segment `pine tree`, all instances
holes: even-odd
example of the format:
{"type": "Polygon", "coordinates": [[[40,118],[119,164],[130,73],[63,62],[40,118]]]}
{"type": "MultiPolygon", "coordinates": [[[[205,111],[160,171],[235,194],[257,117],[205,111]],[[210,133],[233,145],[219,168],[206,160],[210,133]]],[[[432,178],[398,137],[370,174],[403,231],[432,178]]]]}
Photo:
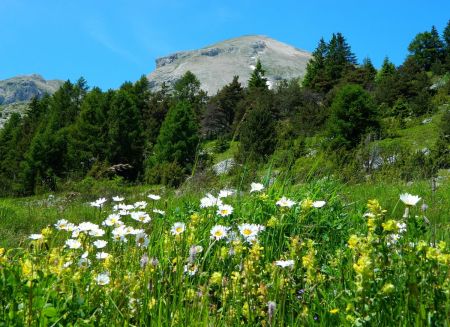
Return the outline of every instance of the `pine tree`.
{"type": "Polygon", "coordinates": [[[335,85],[348,69],[352,69],[357,63],[355,55],[352,52],[350,47],[344,37],[341,33],[336,33],[338,34],[333,34],[331,39],[328,45],[328,53],[325,62],[325,67],[328,79],[329,79],[330,83],[327,87],[327,91],[335,85]]]}
{"type": "Polygon", "coordinates": [[[379,124],[372,98],[361,86],[348,84],[341,88],[334,99],[330,108],[330,117],[327,123],[327,134],[329,138],[329,148],[334,150],[339,148],[350,149],[356,146],[361,140],[362,136],[370,131],[379,129],[379,124]]]}
{"type": "Polygon", "coordinates": [[[149,169],[155,168],[158,164],[175,162],[188,171],[191,170],[194,162],[199,141],[198,132],[198,126],[190,103],[186,101],[179,101],[171,107],[161,127],[154,149],[154,153],[149,162],[149,169]]]}
{"type": "Polygon", "coordinates": [[[219,135],[224,136],[230,133],[234,119],[235,114],[238,103],[244,98],[244,92],[238,79],[238,76],[234,76],[233,81],[229,84],[225,85],[217,94],[217,95],[211,98],[206,108],[205,114],[202,120],[202,125],[201,127],[202,133],[205,137],[210,138],[218,137],[219,135]]]}
{"type": "Polygon", "coordinates": [[[143,144],[144,146],[143,136],[141,116],[137,108],[135,101],[135,97],[126,90],[126,88],[122,88],[116,92],[112,100],[108,118],[109,140],[107,156],[110,164],[129,164],[133,167],[129,177],[136,178],[141,171],[143,158],[143,144]]]}
{"type": "Polygon", "coordinates": [[[444,46],[435,27],[433,26],[430,32],[425,32],[417,34],[413,41],[412,41],[408,47],[408,52],[409,50],[411,56],[423,70],[428,71],[430,70],[433,64],[437,64],[442,62],[444,58],[444,46]]]}
{"type": "Polygon", "coordinates": [[[302,83],[304,87],[319,91],[324,92],[327,81],[325,67],[325,61],[327,57],[328,53],[328,46],[322,37],[318,45],[312,54],[312,57],[308,63],[306,69],[306,73],[302,83]]]}
{"type": "Polygon", "coordinates": [[[239,140],[240,138],[239,152],[237,158],[240,162],[244,162],[248,161],[253,162],[259,162],[267,160],[268,156],[274,152],[276,141],[276,135],[273,103],[272,94],[268,92],[264,92],[260,91],[258,95],[254,97],[250,107],[248,107],[239,130],[239,140]]]}
{"type": "Polygon", "coordinates": [[[248,83],[248,87],[249,89],[262,88],[268,88],[267,84],[267,80],[265,77],[265,71],[262,66],[261,62],[258,58],[255,68],[252,73],[249,79],[248,83]]]}
{"type": "Polygon", "coordinates": [[[195,114],[196,119],[198,124],[199,124],[203,116],[206,102],[207,98],[207,94],[201,88],[201,84],[197,77],[191,72],[187,71],[174,85],[174,96],[177,101],[186,101],[190,103],[195,114]]]}
{"type": "Polygon", "coordinates": [[[172,99],[169,92],[169,88],[164,82],[161,89],[154,93],[150,93],[149,99],[143,113],[144,129],[144,137],[146,141],[146,153],[149,153],[155,144],[162,124],[166,116],[170,106],[172,99]]]}
{"type": "Polygon", "coordinates": [[[442,38],[444,43],[444,54],[445,58],[444,59],[447,70],[450,70],[450,20],[449,20],[443,32],[442,38]]]}
{"type": "Polygon", "coordinates": [[[80,112],[70,132],[69,155],[72,159],[71,169],[77,170],[86,173],[90,168],[94,161],[98,160],[102,161],[106,160],[106,153],[108,141],[108,127],[107,123],[108,109],[109,104],[106,95],[98,88],[93,88],[85,97],[81,106],[80,112]]]}
{"type": "Polygon", "coordinates": [[[375,79],[377,83],[380,83],[384,79],[395,74],[396,70],[396,69],[395,65],[391,62],[390,61],[388,57],[386,56],[380,69],[377,74],[375,79]]]}
{"type": "Polygon", "coordinates": [[[348,70],[346,74],[342,78],[343,81],[341,82],[353,84],[358,84],[364,87],[364,89],[371,91],[374,87],[375,79],[377,72],[370,59],[371,58],[364,58],[363,64],[359,66],[352,70],[348,70]]]}

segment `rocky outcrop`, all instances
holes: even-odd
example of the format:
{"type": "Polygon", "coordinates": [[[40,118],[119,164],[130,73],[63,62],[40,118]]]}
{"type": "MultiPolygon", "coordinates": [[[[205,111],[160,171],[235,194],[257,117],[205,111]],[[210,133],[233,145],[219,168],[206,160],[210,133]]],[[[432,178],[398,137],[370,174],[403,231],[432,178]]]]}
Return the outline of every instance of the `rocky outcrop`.
{"type": "Polygon", "coordinates": [[[53,94],[63,83],[63,81],[57,80],[45,80],[42,76],[35,74],[31,75],[19,76],[0,81],[0,127],[1,129],[11,115],[16,112],[22,114],[27,110],[29,101],[35,97],[41,98],[45,94],[53,94]]]}
{"type": "Polygon", "coordinates": [[[226,84],[230,83],[235,75],[240,76],[240,82],[246,85],[258,59],[260,59],[265,70],[269,86],[274,86],[281,80],[302,77],[305,73],[307,63],[311,57],[311,53],[296,48],[265,36],[251,35],[227,40],[198,50],[178,52],[161,58],[156,59],[156,69],[147,76],[153,90],[157,89],[164,83],[171,85],[187,71],[194,73],[200,81],[204,90],[213,95],[226,84]]]}
{"type": "Polygon", "coordinates": [[[0,81],[0,105],[5,105],[13,103],[28,101],[35,97],[41,97],[47,93],[52,94],[62,85],[63,81],[55,80],[45,80],[42,76],[35,74],[31,75],[19,76],[0,81]]]}

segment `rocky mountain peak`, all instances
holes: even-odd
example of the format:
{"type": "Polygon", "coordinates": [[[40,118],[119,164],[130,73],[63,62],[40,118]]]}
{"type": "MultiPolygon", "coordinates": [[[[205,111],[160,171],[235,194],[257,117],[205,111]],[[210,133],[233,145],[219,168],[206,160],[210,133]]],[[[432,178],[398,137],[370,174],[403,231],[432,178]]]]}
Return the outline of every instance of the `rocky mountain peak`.
{"type": "Polygon", "coordinates": [[[188,70],[195,74],[200,81],[204,90],[213,95],[226,84],[230,83],[235,75],[239,75],[241,83],[246,85],[258,59],[261,61],[270,85],[275,85],[279,80],[297,78],[303,76],[305,72],[307,63],[311,57],[311,53],[296,48],[266,36],[258,35],[249,35],[227,40],[196,50],[178,52],[156,59],[156,69],[148,77],[152,89],[157,89],[164,83],[171,85],[183,75],[188,70]]]}

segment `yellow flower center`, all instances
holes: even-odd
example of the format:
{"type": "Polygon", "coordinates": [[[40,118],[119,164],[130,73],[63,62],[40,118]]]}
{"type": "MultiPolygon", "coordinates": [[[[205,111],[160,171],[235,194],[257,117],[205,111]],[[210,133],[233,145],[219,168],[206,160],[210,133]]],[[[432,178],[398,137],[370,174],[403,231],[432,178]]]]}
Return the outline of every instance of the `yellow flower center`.
{"type": "Polygon", "coordinates": [[[181,233],[183,230],[183,228],[181,227],[177,227],[176,230],[177,233],[181,233]]]}
{"type": "Polygon", "coordinates": [[[223,231],[219,230],[215,232],[215,236],[218,237],[222,236],[223,235],[223,231]]]}
{"type": "Polygon", "coordinates": [[[243,234],[247,236],[252,234],[252,230],[248,229],[244,229],[243,232],[243,234]]]}

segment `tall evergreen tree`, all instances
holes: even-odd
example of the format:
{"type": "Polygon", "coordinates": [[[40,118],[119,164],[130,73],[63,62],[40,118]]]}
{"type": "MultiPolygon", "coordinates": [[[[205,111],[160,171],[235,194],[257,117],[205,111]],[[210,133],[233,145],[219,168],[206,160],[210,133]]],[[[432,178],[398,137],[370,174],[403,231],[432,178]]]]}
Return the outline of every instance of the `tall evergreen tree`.
{"type": "Polygon", "coordinates": [[[258,59],[254,69],[249,79],[248,83],[248,87],[249,89],[262,88],[268,88],[267,83],[267,78],[265,78],[265,71],[262,66],[261,61],[258,59]]]}
{"type": "Polygon", "coordinates": [[[259,91],[257,96],[253,92],[254,97],[243,118],[242,125],[239,130],[239,140],[240,138],[239,152],[236,158],[241,162],[249,161],[254,162],[259,162],[267,160],[268,156],[273,153],[276,143],[276,134],[272,93],[269,92],[259,91]]]}
{"type": "Polygon", "coordinates": [[[244,91],[238,79],[238,76],[234,76],[233,81],[229,84],[225,85],[217,94],[217,95],[211,98],[207,106],[201,127],[203,135],[208,138],[215,137],[220,135],[225,136],[230,133],[234,119],[236,109],[238,104],[244,98],[244,91]]]}
{"type": "Polygon", "coordinates": [[[374,88],[375,79],[377,72],[370,59],[371,58],[364,58],[362,65],[359,66],[352,70],[349,70],[342,78],[344,83],[357,84],[361,85],[367,90],[372,91],[374,88]]]}
{"type": "Polygon", "coordinates": [[[380,69],[377,73],[376,78],[375,78],[377,83],[383,82],[381,81],[386,78],[394,75],[396,71],[396,69],[395,65],[391,62],[387,56],[386,56],[383,61],[383,63],[380,69]]]}
{"type": "Polygon", "coordinates": [[[330,117],[327,123],[327,134],[330,139],[328,145],[330,149],[340,149],[338,148],[350,149],[354,147],[360,142],[363,135],[370,131],[379,129],[379,124],[373,101],[369,94],[359,85],[353,85],[349,84],[340,89],[332,103],[330,110],[330,117]]]}
{"type": "Polygon", "coordinates": [[[71,168],[85,173],[96,160],[104,161],[106,158],[106,153],[108,141],[108,128],[107,121],[109,104],[107,100],[107,96],[100,89],[95,87],[86,95],[81,106],[80,112],[70,132],[71,135],[69,145],[69,155],[72,159],[72,163],[71,168]]]}
{"type": "Polygon", "coordinates": [[[448,70],[450,70],[450,20],[449,20],[443,32],[442,36],[444,47],[444,54],[445,58],[444,59],[447,71],[448,70]]]}
{"type": "Polygon", "coordinates": [[[156,142],[162,124],[166,116],[170,106],[172,99],[169,92],[169,88],[164,82],[161,89],[155,92],[150,94],[149,99],[143,113],[144,129],[144,137],[146,141],[146,153],[150,152],[156,142]]]}
{"type": "Polygon", "coordinates": [[[326,42],[321,38],[318,45],[312,54],[312,57],[308,63],[306,68],[306,72],[305,76],[303,80],[303,86],[311,89],[323,92],[325,91],[327,83],[327,78],[325,68],[325,61],[328,55],[328,46],[326,42]]]}
{"type": "Polygon", "coordinates": [[[148,169],[156,168],[158,164],[175,162],[188,171],[191,171],[196,155],[196,151],[199,144],[198,130],[198,126],[190,103],[186,101],[180,101],[172,105],[161,127],[160,132],[155,145],[153,155],[150,160],[148,169]]]}
{"type": "Polygon", "coordinates": [[[325,61],[325,65],[328,78],[330,81],[330,85],[328,85],[328,89],[331,89],[332,86],[336,85],[339,80],[348,69],[352,69],[357,63],[355,55],[352,52],[350,47],[345,38],[341,33],[336,33],[338,34],[333,34],[331,39],[328,45],[328,53],[325,61]]]}
{"type": "Polygon", "coordinates": [[[195,114],[196,119],[198,124],[199,124],[203,116],[206,103],[207,99],[207,94],[201,88],[201,84],[197,77],[191,72],[187,71],[180,79],[175,82],[174,87],[174,96],[177,101],[186,101],[190,103],[195,114]]]}
{"type": "Polygon", "coordinates": [[[412,41],[408,47],[408,51],[410,52],[410,56],[415,60],[420,67],[426,71],[430,70],[433,64],[440,63],[444,60],[444,46],[435,27],[433,26],[430,32],[425,32],[417,34],[413,41],[412,41]]]}
{"type": "Polygon", "coordinates": [[[144,146],[143,136],[141,116],[137,108],[135,101],[135,97],[125,89],[117,90],[114,95],[109,112],[108,121],[109,134],[108,159],[111,164],[130,164],[133,168],[130,177],[135,179],[141,171],[143,158],[143,144],[144,146]]]}

